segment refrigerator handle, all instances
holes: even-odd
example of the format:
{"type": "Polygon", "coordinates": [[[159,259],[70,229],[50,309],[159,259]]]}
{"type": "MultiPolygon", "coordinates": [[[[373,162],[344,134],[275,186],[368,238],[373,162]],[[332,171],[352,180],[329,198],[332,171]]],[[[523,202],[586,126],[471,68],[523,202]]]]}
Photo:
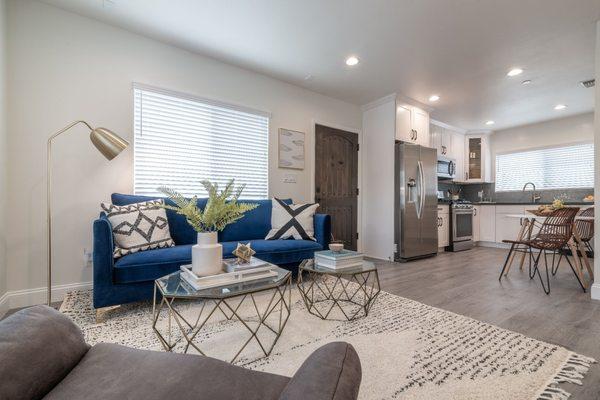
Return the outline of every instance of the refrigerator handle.
{"type": "Polygon", "coordinates": [[[426,195],[425,175],[425,170],[421,161],[421,186],[422,190],[421,199],[421,215],[423,215],[425,205],[426,195]]]}
{"type": "Polygon", "coordinates": [[[418,169],[418,189],[419,197],[417,213],[417,218],[421,220],[423,212],[425,197],[424,174],[423,165],[421,161],[418,161],[417,165],[418,169]]]}

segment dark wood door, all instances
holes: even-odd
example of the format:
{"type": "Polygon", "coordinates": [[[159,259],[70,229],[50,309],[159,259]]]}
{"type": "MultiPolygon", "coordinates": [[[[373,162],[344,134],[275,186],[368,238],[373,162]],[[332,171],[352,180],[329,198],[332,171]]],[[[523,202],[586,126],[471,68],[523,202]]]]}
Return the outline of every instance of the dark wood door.
{"type": "Polygon", "coordinates": [[[315,147],[315,199],[320,205],[318,212],[331,215],[332,221],[332,232],[334,239],[343,241],[345,248],[356,250],[357,246],[358,198],[358,134],[316,124],[315,130],[316,134],[315,147]]]}

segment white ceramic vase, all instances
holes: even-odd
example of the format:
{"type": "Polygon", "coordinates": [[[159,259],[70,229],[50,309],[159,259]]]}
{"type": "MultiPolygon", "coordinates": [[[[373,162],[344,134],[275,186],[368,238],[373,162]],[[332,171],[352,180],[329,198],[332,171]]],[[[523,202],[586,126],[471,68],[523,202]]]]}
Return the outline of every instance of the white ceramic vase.
{"type": "Polygon", "coordinates": [[[218,236],[217,232],[202,232],[197,234],[197,244],[192,247],[192,271],[199,276],[208,276],[217,274],[222,272],[222,245],[218,243],[218,236]]]}

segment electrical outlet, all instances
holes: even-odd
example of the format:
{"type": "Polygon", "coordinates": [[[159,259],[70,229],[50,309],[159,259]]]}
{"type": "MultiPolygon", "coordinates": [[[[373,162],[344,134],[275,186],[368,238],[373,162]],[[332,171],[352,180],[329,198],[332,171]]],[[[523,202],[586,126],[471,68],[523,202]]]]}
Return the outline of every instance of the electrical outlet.
{"type": "Polygon", "coordinates": [[[84,267],[91,267],[92,265],[92,257],[93,252],[86,248],[84,248],[83,251],[83,257],[84,267]]]}
{"type": "Polygon", "coordinates": [[[285,183],[293,184],[297,183],[297,178],[296,174],[285,174],[283,181],[285,183]]]}

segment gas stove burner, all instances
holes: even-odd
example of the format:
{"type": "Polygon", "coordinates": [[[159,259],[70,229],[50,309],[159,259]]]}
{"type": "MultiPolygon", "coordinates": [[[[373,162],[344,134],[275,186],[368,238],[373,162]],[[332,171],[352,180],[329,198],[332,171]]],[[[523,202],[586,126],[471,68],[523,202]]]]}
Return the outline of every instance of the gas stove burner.
{"type": "Polygon", "coordinates": [[[465,200],[456,200],[451,202],[451,207],[454,209],[471,209],[473,208],[473,204],[469,201],[465,200]]]}

